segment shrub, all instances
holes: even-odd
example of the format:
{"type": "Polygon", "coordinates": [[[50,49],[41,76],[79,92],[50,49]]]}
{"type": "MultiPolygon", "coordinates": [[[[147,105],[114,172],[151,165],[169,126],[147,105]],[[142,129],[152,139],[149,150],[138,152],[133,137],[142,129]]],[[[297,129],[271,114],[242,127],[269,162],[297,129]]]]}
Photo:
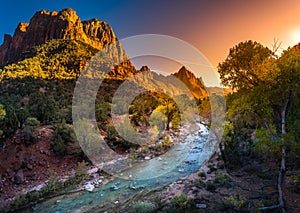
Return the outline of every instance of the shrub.
{"type": "Polygon", "coordinates": [[[234,209],[239,210],[245,205],[245,201],[238,196],[240,195],[234,195],[236,196],[232,196],[225,198],[224,203],[224,204],[226,207],[234,209]]]}
{"type": "Polygon", "coordinates": [[[216,186],[215,186],[214,182],[210,181],[208,181],[206,185],[206,188],[207,190],[212,192],[216,190],[216,186]]]}
{"type": "Polygon", "coordinates": [[[36,129],[40,124],[40,122],[37,118],[33,117],[28,117],[25,121],[25,126],[28,126],[32,128],[32,131],[35,127],[36,129]]]}
{"type": "Polygon", "coordinates": [[[217,168],[214,168],[216,167],[212,164],[208,164],[208,166],[207,166],[210,170],[212,172],[217,170],[217,168]]]}
{"type": "Polygon", "coordinates": [[[203,171],[201,172],[199,172],[198,175],[200,177],[206,177],[206,173],[203,171]]]}
{"type": "Polygon", "coordinates": [[[63,156],[67,154],[67,143],[70,142],[74,142],[76,141],[76,137],[72,126],[63,122],[63,123],[55,127],[55,130],[52,136],[53,143],[52,143],[51,147],[55,154],[59,155],[63,156]]]}
{"type": "Polygon", "coordinates": [[[60,135],[57,135],[55,139],[54,143],[51,144],[51,147],[54,153],[61,156],[65,156],[67,153],[67,146],[65,142],[63,140],[60,135]]]}
{"type": "Polygon", "coordinates": [[[87,162],[83,161],[82,162],[78,162],[77,165],[77,167],[75,171],[75,181],[79,183],[80,182],[86,177],[87,173],[85,167],[87,164],[87,162]]]}
{"type": "Polygon", "coordinates": [[[227,184],[232,181],[230,177],[226,175],[222,175],[224,174],[220,175],[217,175],[214,180],[214,183],[217,184],[221,185],[222,186],[227,184]]]}
{"type": "Polygon", "coordinates": [[[130,208],[129,212],[132,213],[152,213],[156,212],[157,208],[158,207],[154,204],[150,202],[138,202],[134,204],[130,207],[130,208]]]}
{"type": "Polygon", "coordinates": [[[205,188],[206,187],[206,183],[201,180],[195,180],[193,183],[196,187],[201,188],[205,188]]]}
{"type": "Polygon", "coordinates": [[[166,211],[171,213],[176,212],[185,212],[186,210],[190,210],[194,208],[195,204],[193,199],[188,197],[186,194],[179,194],[181,195],[176,195],[170,202],[166,211]]]}

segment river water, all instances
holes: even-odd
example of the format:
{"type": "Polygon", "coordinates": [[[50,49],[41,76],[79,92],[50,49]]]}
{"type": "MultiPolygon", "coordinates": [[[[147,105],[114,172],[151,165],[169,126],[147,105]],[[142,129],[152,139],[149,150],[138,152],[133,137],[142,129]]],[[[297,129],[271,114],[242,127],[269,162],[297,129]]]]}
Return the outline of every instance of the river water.
{"type": "MultiPolygon", "coordinates": [[[[162,175],[151,179],[132,180],[128,180],[117,178],[106,184],[94,189],[94,192],[82,191],[68,194],[52,198],[43,202],[39,203],[32,207],[32,210],[27,210],[26,212],[60,213],[75,212],[114,212],[117,210],[109,210],[118,208],[118,205],[132,198],[137,194],[144,190],[160,189],[179,179],[197,171],[204,161],[208,159],[213,153],[215,149],[215,144],[212,142],[207,142],[210,137],[209,131],[203,126],[199,124],[200,130],[192,135],[188,135],[185,141],[174,146],[174,153],[170,155],[164,155],[164,157],[159,160],[160,164],[165,165],[166,168],[160,168],[162,171],[162,175]],[[183,154],[187,154],[185,159],[179,164],[174,165],[172,163],[177,161],[178,157],[183,155],[183,154]],[[168,166],[173,169],[169,171],[168,166]],[[189,150],[189,152],[185,153],[185,150],[189,150]],[[162,170],[167,169],[167,173],[162,170]]],[[[140,174],[146,174],[151,172],[158,162],[156,158],[144,162],[144,163],[138,166],[134,169],[138,169],[140,174]]]]}

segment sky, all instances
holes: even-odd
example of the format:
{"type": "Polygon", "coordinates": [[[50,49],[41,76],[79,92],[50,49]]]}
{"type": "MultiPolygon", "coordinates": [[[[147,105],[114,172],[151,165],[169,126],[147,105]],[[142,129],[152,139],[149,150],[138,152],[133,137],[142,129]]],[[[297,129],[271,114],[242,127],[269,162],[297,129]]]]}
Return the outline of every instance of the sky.
{"type": "MultiPolygon", "coordinates": [[[[112,26],[115,33],[119,39],[141,34],[160,34],[172,36],[185,41],[197,48],[209,61],[215,70],[219,62],[224,61],[229,52],[229,49],[240,42],[247,40],[254,40],[259,42],[265,46],[271,48],[275,38],[281,43],[281,51],[300,42],[300,0],[254,0],[250,1],[238,0],[135,0],[22,0],[16,0],[14,1],[7,1],[2,5],[0,13],[0,41],[3,41],[3,34],[13,34],[13,33],[19,22],[28,22],[35,12],[44,9],[50,11],[59,11],[64,8],[73,8],[82,21],[94,18],[108,22],[112,26]]],[[[175,69],[180,65],[169,62],[169,70],[175,69]]],[[[137,58],[134,63],[140,65],[145,62],[137,58]]],[[[160,61],[161,65],[168,64],[160,61]]],[[[157,61],[155,57],[152,61],[157,61]]]]}

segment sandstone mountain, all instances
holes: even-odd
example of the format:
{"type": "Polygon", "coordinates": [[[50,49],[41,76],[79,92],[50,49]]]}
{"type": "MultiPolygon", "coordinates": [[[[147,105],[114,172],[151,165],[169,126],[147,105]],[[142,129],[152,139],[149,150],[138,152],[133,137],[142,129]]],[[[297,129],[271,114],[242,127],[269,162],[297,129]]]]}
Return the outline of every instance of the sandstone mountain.
{"type": "MultiPolygon", "coordinates": [[[[58,12],[48,12],[44,10],[37,12],[31,19],[29,23],[20,23],[16,29],[13,36],[5,35],[3,44],[0,47],[0,66],[17,62],[24,59],[24,52],[33,47],[44,43],[53,39],[72,39],[84,42],[95,48],[100,50],[104,47],[117,41],[117,39],[110,25],[102,21],[95,19],[81,22],[75,11],[69,8],[58,12]]],[[[121,59],[126,58],[126,53],[119,47],[115,49],[121,59]]]]}
{"type": "MultiPolygon", "coordinates": [[[[110,57],[114,57],[119,61],[124,61],[119,65],[115,66],[110,72],[109,77],[122,80],[138,72],[143,74],[134,77],[134,81],[137,81],[146,88],[159,88],[160,91],[169,91],[173,94],[177,95],[191,92],[196,98],[202,98],[208,96],[201,78],[197,78],[194,74],[183,67],[177,72],[169,76],[163,76],[151,71],[148,67],[142,67],[141,70],[136,70],[127,56],[110,25],[102,21],[95,19],[85,21],[81,21],[74,10],[69,8],[58,12],[50,12],[43,10],[34,14],[29,23],[20,23],[16,29],[13,36],[5,35],[4,42],[0,47],[0,67],[2,67],[2,78],[28,77],[50,79],[54,78],[61,79],[75,79],[79,76],[89,59],[100,50],[106,47],[110,57]],[[174,82],[175,77],[185,84],[185,88],[181,85],[174,82]]],[[[96,64],[102,63],[103,59],[99,58],[96,64]]],[[[90,76],[95,77],[93,71],[90,76]]]]}
{"type": "Polygon", "coordinates": [[[164,76],[151,71],[147,66],[143,66],[140,70],[140,74],[133,76],[133,81],[139,85],[149,90],[158,90],[162,92],[166,92],[172,95],[189,94],[191,93],[195,98],[200,99],[208,96],[203,82],[201,78],[197,78],[194,74],[185,68],[184,66],[177,72],[168,76],[164,76]]]}
{"type": "Polygon", "coordinates": [[[179,71],[173,74],[176,77],[182,81],[196,98],[202,98],[208,95],[207,94],[207,93],[203,82],[201,78],[197,78],[193,73],[186,69],[187,68],[183,66],[179,71]]]}

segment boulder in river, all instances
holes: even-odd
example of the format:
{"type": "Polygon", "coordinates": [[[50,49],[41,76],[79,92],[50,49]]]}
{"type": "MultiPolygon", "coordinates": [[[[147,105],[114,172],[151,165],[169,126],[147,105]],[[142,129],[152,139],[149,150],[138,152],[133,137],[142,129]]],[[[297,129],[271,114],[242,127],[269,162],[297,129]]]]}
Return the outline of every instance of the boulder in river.
{"type": "Polygon", "coordinates": [[[94,190],[95,186],[89,182],[85,184],[84,187],[85,190],[91,192],[94,190]]]}

